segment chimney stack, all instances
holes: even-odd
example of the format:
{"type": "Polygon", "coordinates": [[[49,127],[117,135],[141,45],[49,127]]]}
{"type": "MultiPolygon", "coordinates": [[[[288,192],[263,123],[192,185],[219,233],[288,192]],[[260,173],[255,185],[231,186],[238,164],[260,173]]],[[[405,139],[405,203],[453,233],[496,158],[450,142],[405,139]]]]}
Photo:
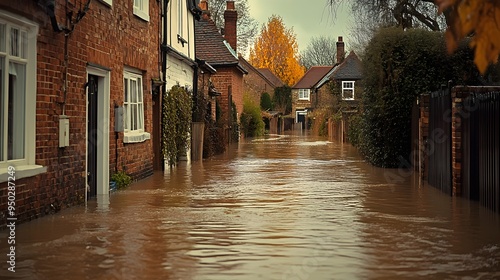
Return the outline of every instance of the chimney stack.
{"type": "Polygon", "coordinates": [[[235,9],[235,5],[234,1],[227,1],[227,5],[226,9],[224,13],[225,26],[224,27],[224,37],[225,39],[236,52],[237,49],[237,19],[238,17],[237,12],[235,9]]]}
{"type": "Polygon", "coordinates": [[[336,62],[339,64],[343,62],[345,56],[345,52],[343,38],[342,36],[339,36],[336,45],[337,49],[336,62]]]}
{"type": "Polygon", "coordinates": [[[204,20],[208,20],[210,17],[210,12],[208,10],[208,2],[205,0],[201,0],[199,4],[199,7],[202,11],[202,17],[204,20]]]}

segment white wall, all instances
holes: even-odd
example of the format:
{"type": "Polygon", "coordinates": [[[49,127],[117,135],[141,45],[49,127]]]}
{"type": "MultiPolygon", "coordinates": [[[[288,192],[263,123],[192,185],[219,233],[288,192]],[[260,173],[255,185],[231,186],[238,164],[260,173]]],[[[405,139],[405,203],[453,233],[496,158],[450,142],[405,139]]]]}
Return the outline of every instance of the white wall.
{"type": "Polygon", "coordinates": [[[185,86],[187,85],[191,91],[193,88],[193,84],[194,72],[193,68],[173,56],[167,55],[167,88],[170,88],[175,85],[185,86]]]}

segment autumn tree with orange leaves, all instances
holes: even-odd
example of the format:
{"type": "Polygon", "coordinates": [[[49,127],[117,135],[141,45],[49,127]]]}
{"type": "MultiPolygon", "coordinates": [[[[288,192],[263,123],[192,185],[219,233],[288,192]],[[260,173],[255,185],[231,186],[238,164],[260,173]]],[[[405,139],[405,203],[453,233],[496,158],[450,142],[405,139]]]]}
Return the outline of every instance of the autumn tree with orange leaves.
{"type": "Polygon", "coordinates": [[[470,46],[475,49],[475,57],[474,61],[481,73],[485,73],[490,63],[496,63],[500,54],[500,1],[482,0],[434,0],[439,7],[440,12],[444,12],[447,22],[448,28],[446,34],[448,49],[450,52],[455,50],[459,42],[467,36],[472,35],[470,46]]]}
{"type": "Polygon", "coordinates": [[[299,62],[298,44],[293,29],[287,29],[284,25],[282,18],[278,16],[274,15],[268,19],[267,25],[263,26],[261,32],[250,51],[249,61],[255,68],[267,68],[283,81],[286,85],[293,85],[304,75],[305,69],[299,62]]]}

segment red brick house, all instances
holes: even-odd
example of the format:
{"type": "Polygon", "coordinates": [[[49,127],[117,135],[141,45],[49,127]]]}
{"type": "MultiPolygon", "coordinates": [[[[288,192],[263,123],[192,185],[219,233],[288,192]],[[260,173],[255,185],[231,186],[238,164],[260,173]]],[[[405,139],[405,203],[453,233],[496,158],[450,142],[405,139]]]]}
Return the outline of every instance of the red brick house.
{"type": "Polygon", "coordinates": [[[0,0],[0,83],[2,90],[0,117],[0,194],[1,224],[5,223],[7,205],[8,167],[15,167],[15,215],[19,221],[30,220],[71,205],[84,203],[87,196],[107,195],[109,191],[109,178],[114,172],[123,170],[135,179],[142,178],[151,174],[153,153],[150,133],[152,132],[152,80],[160,79],[159,35],[160,9],[158,1],[109,0],[91,1],[86,0],[66,1],[16,1],[0,0]]]}
{"type": "MultiPolygon", "coordinates": [[[[241,65],[235,50],[237,42],[236,37],[236,27],[237,13],[234,5],[234,1],[227,1],[227,7],[224,14],[225,20],[225,35],[221,34],[212,20],[208,12],[208,5],[206,1],[201,1],[200,6],[203,11],[202,19],[196,22],[195,28],[196,46],[196,58],[207,63],[215,70],[215,73],[210,73],[210,79],[214,87],[221,94],[216,98],[221,110],[221,116],[228,125],[228,129],[231,122],[231,105],[234,101],[239,115],[243,110],[243,76],[249,72],[241,65]]],[[[198,82],[202,84],[201,79],[207,79],[201,75],[198,82]]]]}
{"type": "MultiPolygon", "coordinates": [[[[306,118],[307,114],[313,110],[314,110],[315,106],[319,106],[320,103],[316,102],[318,99],[313,102],[313,98],[312,97],[315,92],[315,87],[333,68],[333,66],[314,66],[309,69],[299,81],[292,87],[292,114],[295,118],[295,124],[300,122],[303,124],[303,128],[305,128],[306,118]]],[[[321,104],[326,104],[329,102],[325,102],[321,104]]]]}
{"type": "Polygon", "coordinates": [[[305,74],[292,88],[292,112],[296,122],[305,122],[306,116],[311,112],[319,108],[332,108],[340,106],[340,102],[344,102],[347,106],[342,109],[346,112],[353,113],[357,111],[358,103],[362,93],[362,88],[361,81],[363,77],[362,72],[362,65],[360,60],[353,50],[345,57],[343,37],[339,36],[337,44],[337,63],[332,66],[312,66],[305,74]]]}

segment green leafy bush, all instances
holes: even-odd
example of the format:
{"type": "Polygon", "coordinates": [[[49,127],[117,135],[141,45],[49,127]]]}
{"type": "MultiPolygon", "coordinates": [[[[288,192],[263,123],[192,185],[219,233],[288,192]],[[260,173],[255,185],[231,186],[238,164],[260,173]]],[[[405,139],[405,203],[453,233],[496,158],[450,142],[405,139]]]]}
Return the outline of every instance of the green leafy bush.
{"type": "Polygon", "coordinates": [[[111,181],[117,182],[116,183],[116,187],[119,189],[123,188],[127,186],[132,183],[132,178],[123,171],[118,171],[111,176],[111,181]]]}
{"type": "Polygon", "coordinates": [[[272,110],[273,108],[272,99],[271,101],[271,96],[266,92],[265,92],[261,94],[260,102],[260,106],[263,111],[272,110]]]}
{"type": "Polygon", "coordinates": [[[246,96],[245,95],[244,100],[243,111],[240,117],[240,123],[243,134],[247,137],[251,137],[260,136],[264,134],[265,126],[264,122],[262,118],[261,111],[258,105],[254,103],[251,99],[246,96]]]}
{"type": "Polygon", "coordinates": [[[176,85],[163,97],[163,117],[162,121],[163,129],[162,137],[163,145],[163,154],[168,160],[170,167],[176,164],[181,156],[185,154],[189,144],[189,133],[191,128],[192,112],[192,100],[190,94],[183,88],[176,85]]]}
{"type": "MultiPolygon", "coordinates": [[[[372,39],[368,45],[363,59],[365,89],[362,99],[362,106],[363,110],[360,124],[358,148],[370,163],[383,167],[399,167],[401,157],[408,158],[410,153],[411,107],[414,100],[420,94],[436,90],[451,80],[458,84],[475,84],[479,82],[480,77],[472,62],[474,53],[463,45],[456,53],[451,56],[447,54],[443,33],[429,31],[417,29],[404,30],[395,28],[386,28],[379,31],[372,39]]],[[[353,139],[357,138],[352,134],[353,139]]]]}

